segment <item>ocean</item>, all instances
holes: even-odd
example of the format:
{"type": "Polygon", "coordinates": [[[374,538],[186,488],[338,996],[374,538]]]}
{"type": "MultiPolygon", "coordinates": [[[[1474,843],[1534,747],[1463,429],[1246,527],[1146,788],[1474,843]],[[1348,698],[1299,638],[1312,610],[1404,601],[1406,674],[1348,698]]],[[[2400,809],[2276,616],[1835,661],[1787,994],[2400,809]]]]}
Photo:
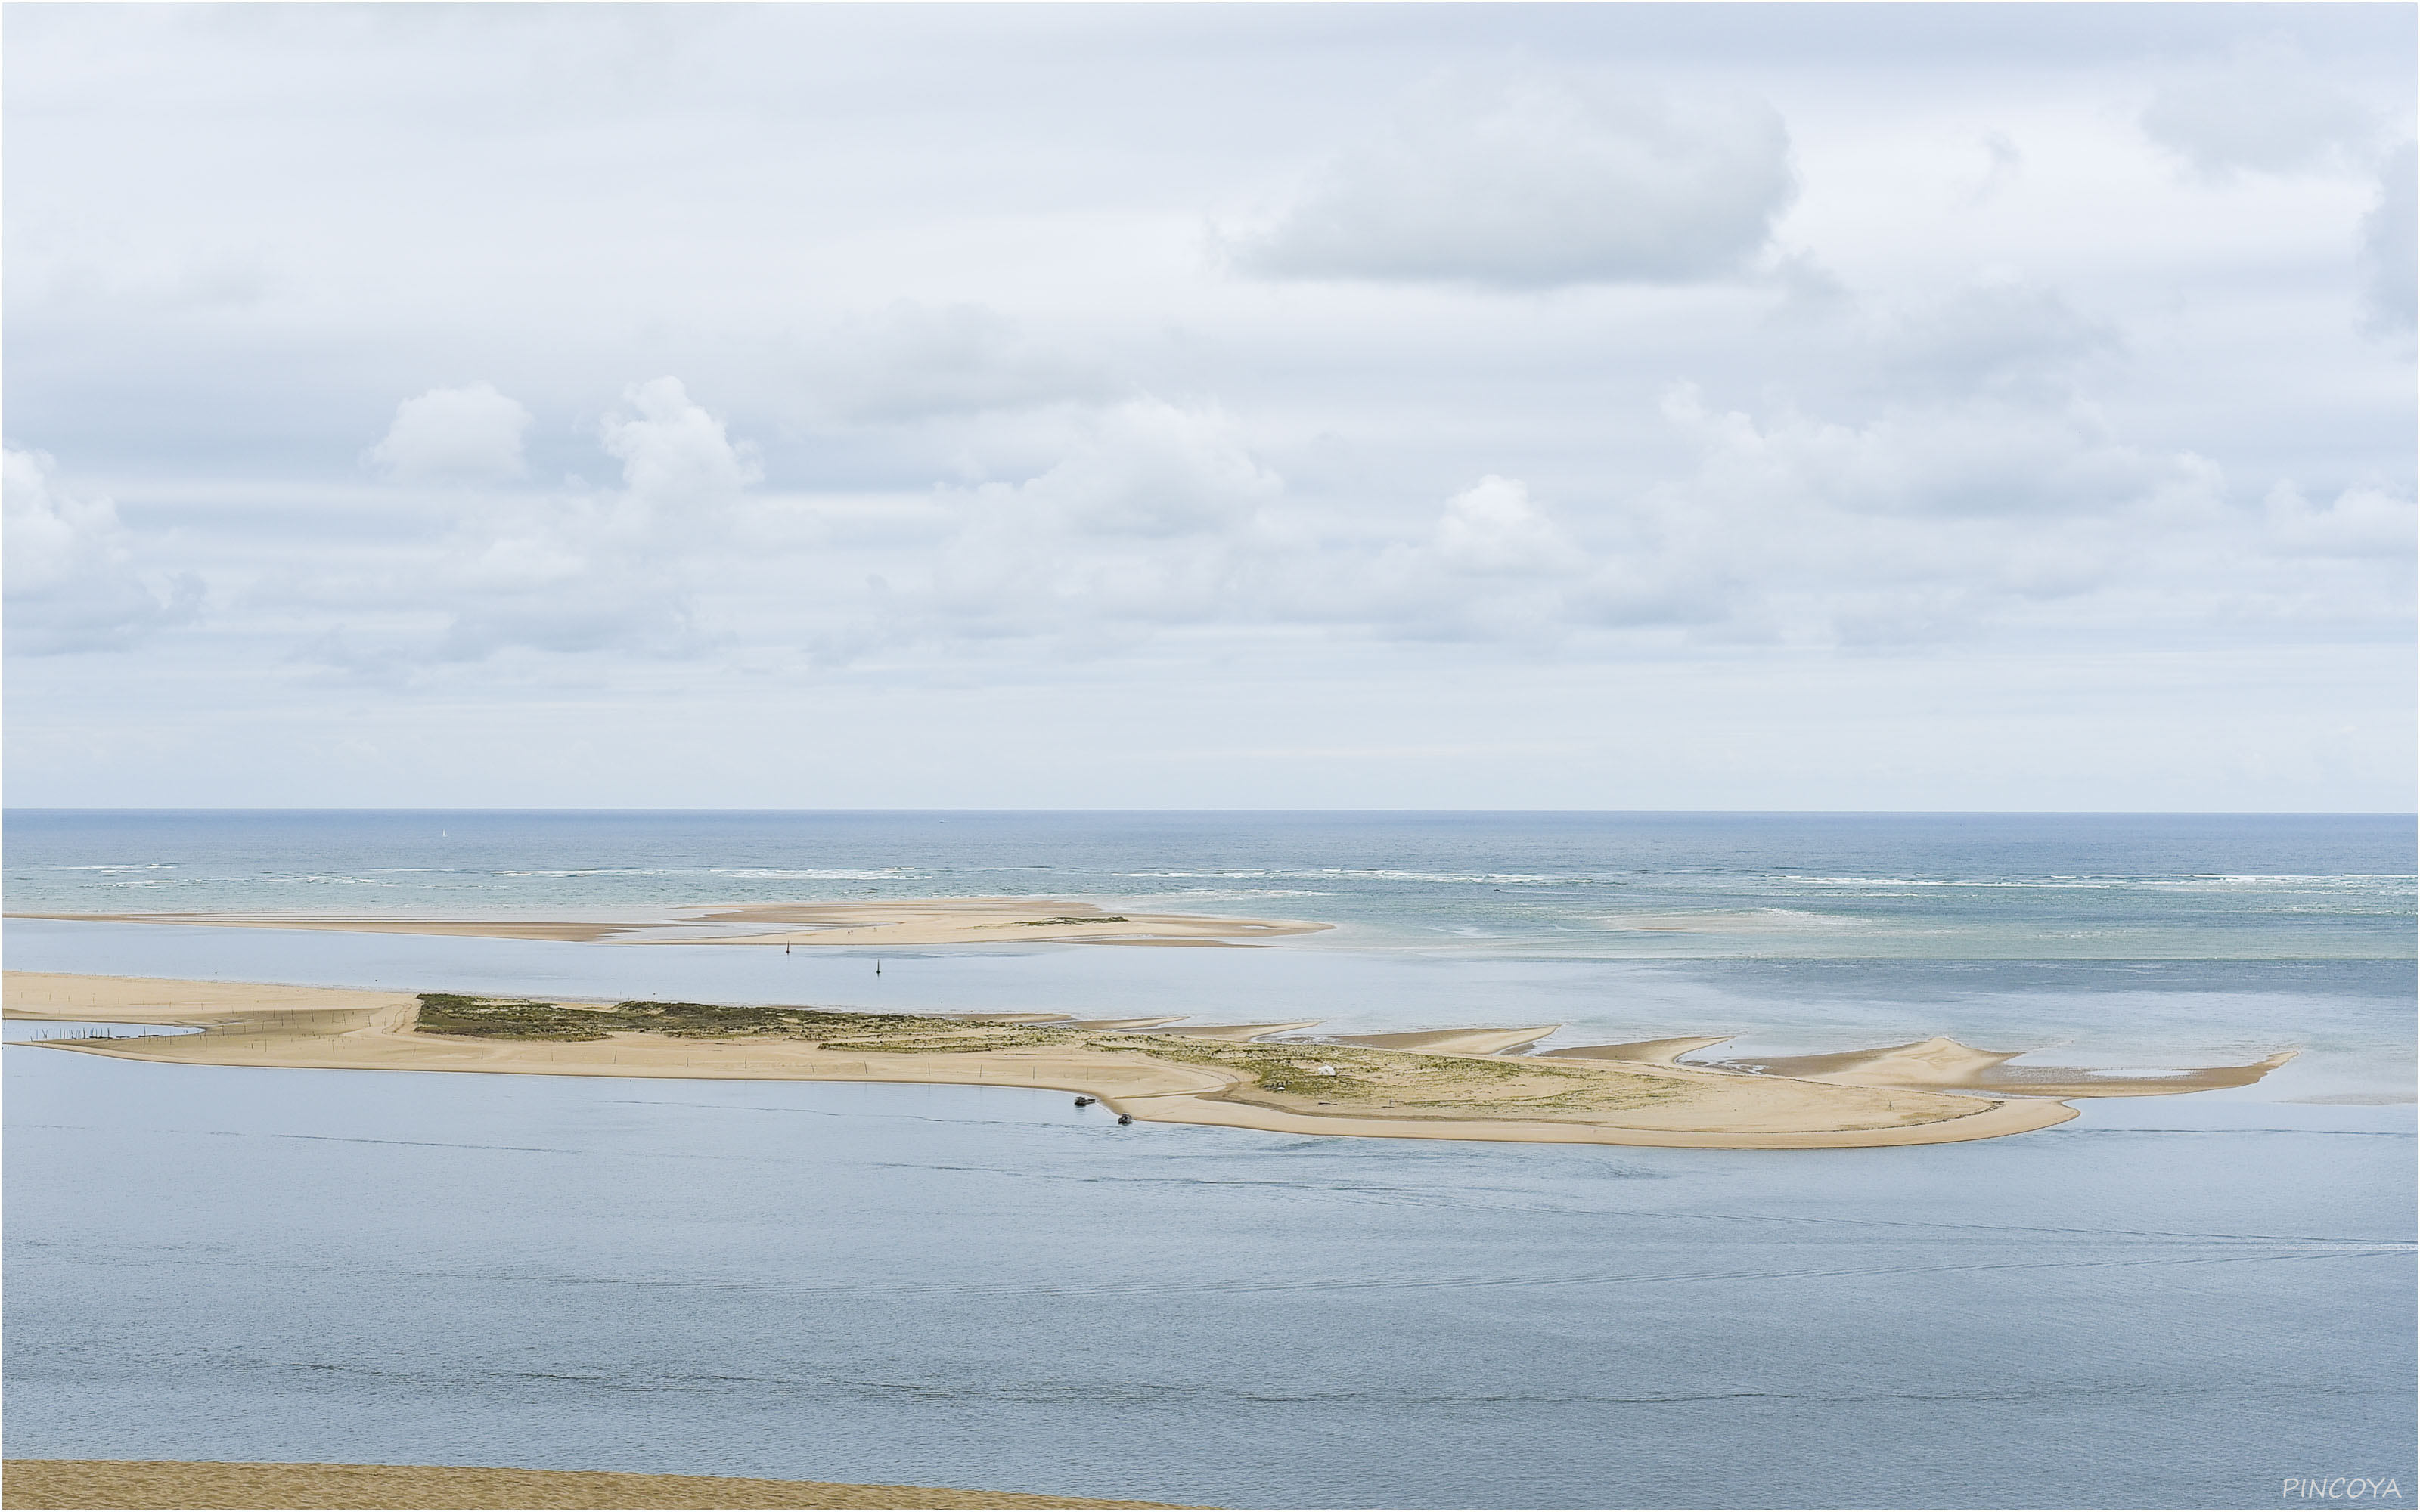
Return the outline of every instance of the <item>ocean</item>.
{"type": "Polygon", "coordinates": [[[6,1453],[14,1456],[497,1464],[952,1485],[1241,1506],[2267,1505],[2288,1478],[2415,1476],[2413,821],[2407,817],[2011,815],[12,813],[7,817],[6,903],[16,913],[218,909],[629,915],[668,903],[1001,894],[1336,923],[1252,949],[1037,946],[964,952],[764,951],[9,919],[10,967],[501,992],[1321,1021],[1333,1033],[1484,1024],[1559,1026],[1549,1044],[1722,1033],[1752,1056],[1846,1050],[1944,1034],[2049,1064],[2147,1070],[2303,1053],[2258,1086],[2179,1099],[2102,1100],[2058,1129],[1974,1145],[1844,1151],[1665,1150],[1330,1139],[1112,1122],[1060,1095],[1008,1089],[290,1072],[137,1065],[13,1044],[7,1061],[6,1453]]]}

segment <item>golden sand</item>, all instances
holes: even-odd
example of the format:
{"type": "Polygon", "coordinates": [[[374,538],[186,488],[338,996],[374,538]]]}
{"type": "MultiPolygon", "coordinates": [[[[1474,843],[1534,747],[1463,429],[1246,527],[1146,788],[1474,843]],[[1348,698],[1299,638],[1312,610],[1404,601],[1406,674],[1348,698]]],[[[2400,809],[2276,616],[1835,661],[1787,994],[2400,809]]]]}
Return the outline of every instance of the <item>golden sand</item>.
{"type": "Polygon", "coordinates": [[[1981,1051],[1942,1037],[1900,1045],[1831,1055],[1722,1062],[1741,1069],[1848,1086],[1892,1087],[2009,1093],[2051,1098],[2171,1095],[2252,1085],[2293,1057],[2296,1052],[2285,1051],[2248,1064],[2179,1071],[2152,1077],[2063,1067],[2016,1067],[2006,1064],[2024,1053],[1981,1051]]]}
{"type": "Polygon", "coordinates": [[[0,1505],[8,1508],[836,1508],[890,1509],[1023,1508],[1148,1508],[1165,1504],[925,1488],[705,1476],[489,1468],[367,1465],[14,1459],[0,1467],[0,1505]]]}
{"type": "MultiPolygon", "coordinates": [[[[1082,1093],[1137,1119],[1308,1134],[1728,1148],[1836,1148],[1963,1141],[2039,1129],[2074,1117],[2061,1103],[1837,1084],[1697,1066],[1387,1049],[1340,1043],[1256,1043],[1252,1037],[1307,1025],[1254,1025],[1120,1032],[1076,1030],[1066,1021],[892,1020],[925,1026],[903,1034],[706,1040],[628,1031],[571,1041],[457,1037],[416,1032],[419,1003],[403,993],[15,972],[4,979],[9,1017],[182,1025],[205,1030],[192,1035],[54,1041],[57,1049],[159,1062],[244,1066],[753,1080],[830,1080],[1030,1087],[1082,1093]]],[[[1532,1037],[1530,1029],[1465,1032],[1532,1037]]]]}

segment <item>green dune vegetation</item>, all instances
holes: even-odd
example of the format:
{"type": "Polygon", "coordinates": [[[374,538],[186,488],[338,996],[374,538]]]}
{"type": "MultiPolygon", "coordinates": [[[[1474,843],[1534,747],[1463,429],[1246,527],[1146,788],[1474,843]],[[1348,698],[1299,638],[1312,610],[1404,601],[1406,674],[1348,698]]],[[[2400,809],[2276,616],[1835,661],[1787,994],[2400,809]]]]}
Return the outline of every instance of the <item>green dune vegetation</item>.
{"type": "Polygon", "coordinates": [[[1434,1055],[1330,1043],[1237,1041],[1188,1037],[1180,1030],[1107,1032],[1049,1025],[821,1010],[634,1000],[600,1007],[425,992],[414,1032],[456,1038],[562,1041],[598,1041],[626,1033],[697,1041],[796,1042],[800,1048],[843,1055],[945,1056],[1003,1052],[1087,1052],[1207,1067],[1241,1077],[1241,1089],[1259,1088],[1320,1106],[1459,1109],[1483,1108],[1496,1112],[1611,1112],[1675,1100],[1686,1090],[1669,1080],[1607,1066],[1554,1064],[1527,1058],[1434,1055]]]}
{"type": "Polygon", "coordinates": [[[836,1013],[814,1009],[632,1000],[608,1006],[568,1005],[520,998],[485,997],[444,993],[421,993],[415,1030],[421,1033],[500,1040],[595,1041],[628,1032],[651,1033],[684,1039],[717,1040],[765,1037],[817,1041],[852,1029],[877,1027],[892,1032],[924,1025],[964,1029],[961,1021],[879,1014],[836,1013]]]}

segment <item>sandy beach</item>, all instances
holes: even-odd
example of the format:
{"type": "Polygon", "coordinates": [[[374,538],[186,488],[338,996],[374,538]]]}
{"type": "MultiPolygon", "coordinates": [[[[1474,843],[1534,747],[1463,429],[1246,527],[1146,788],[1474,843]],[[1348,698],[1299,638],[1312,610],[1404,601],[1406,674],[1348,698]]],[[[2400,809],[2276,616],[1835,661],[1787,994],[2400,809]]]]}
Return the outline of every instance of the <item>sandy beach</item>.
{"type": "MultiPolygon", "coordinates": [[[[419,1032],[422,1003],[411,994],[308,987],[15,972],[5,977],[9,1018],[175,1025],[202,1033],[51,1041],[57,1049],[166,1063],[667,1078],[837,1080],[1030,1087],[1086,1095],[1138,1119],[1311,1134],[1722,1148],[1847,1148],[1977,1140],[2047,1127],[2074,1116],[2062,1102],[1839,1083],[1677,1063],[1474,1054],[1467,1046],[1530,1041],[1539,1028],[1420,1032],[1421,1050],[1258,1039],[1311,1025],[1178,1026],[1152,1031],[1096,1031],[1021,1014],[1019,1023],[823,1014],[818,1036],[599,1031],[593,1039],[506,1039],[419,1032]]],[[[545,1005],[556,1015],[603,1014],[605,1005],[545,1005]]]]}
{"type": "Polygon", "coordinates": [[[0,1507],[27,1508],[711,1508],[954,1509],[968,1508],[1151,1508],[1164,1504],[914,1487],[700,1476],[492,1468],[289,1463],[12,1459],[0,1474],[0,1507]]]}
{"type": "Polygon", "coordinates": [[[1749,1060],[1717,1059],[1714,1064],[1845,1086],[1883,1086],[2020,1094],[2048,1098],[2163,1096],[2251,1085],[2294,1057],[2295,1052],[2284,1051],[2244,1065],[2167,1072],[2152,1074],[2049,1066],[2019,1067],[2008,1065],[2022,1053],[1980,1051],[1944,1037],[1901,1045],[1831,1055],[1749,1060]]]}
{"type": "Polygon", "coordinates": [[[6,917],[80,921],[534,939],[579,943],[722,945],[769,947],[921,948],[1047,943],[1232,948],[1332,928],[1322,922],[1107,910],[1082,901],[1043,898],[942,898],[877,903],[722,904],[668,907],[614,918],[522,919],[358,914],[243,912],[27,913],[6,917]]]}

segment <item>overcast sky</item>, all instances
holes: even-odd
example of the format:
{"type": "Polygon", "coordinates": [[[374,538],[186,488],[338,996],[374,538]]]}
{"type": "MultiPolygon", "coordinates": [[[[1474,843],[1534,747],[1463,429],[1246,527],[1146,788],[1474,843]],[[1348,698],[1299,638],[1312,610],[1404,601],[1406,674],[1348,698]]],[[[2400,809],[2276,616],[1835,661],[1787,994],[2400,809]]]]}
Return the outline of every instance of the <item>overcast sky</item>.
{"type": "Polygon", "coordinates": [[[246,7],[16,6],[6,23],[7,801],[15,806],[1261,807],[2408,810],[2413,805],[2414,10],[2411,6],[246,7]]]}

